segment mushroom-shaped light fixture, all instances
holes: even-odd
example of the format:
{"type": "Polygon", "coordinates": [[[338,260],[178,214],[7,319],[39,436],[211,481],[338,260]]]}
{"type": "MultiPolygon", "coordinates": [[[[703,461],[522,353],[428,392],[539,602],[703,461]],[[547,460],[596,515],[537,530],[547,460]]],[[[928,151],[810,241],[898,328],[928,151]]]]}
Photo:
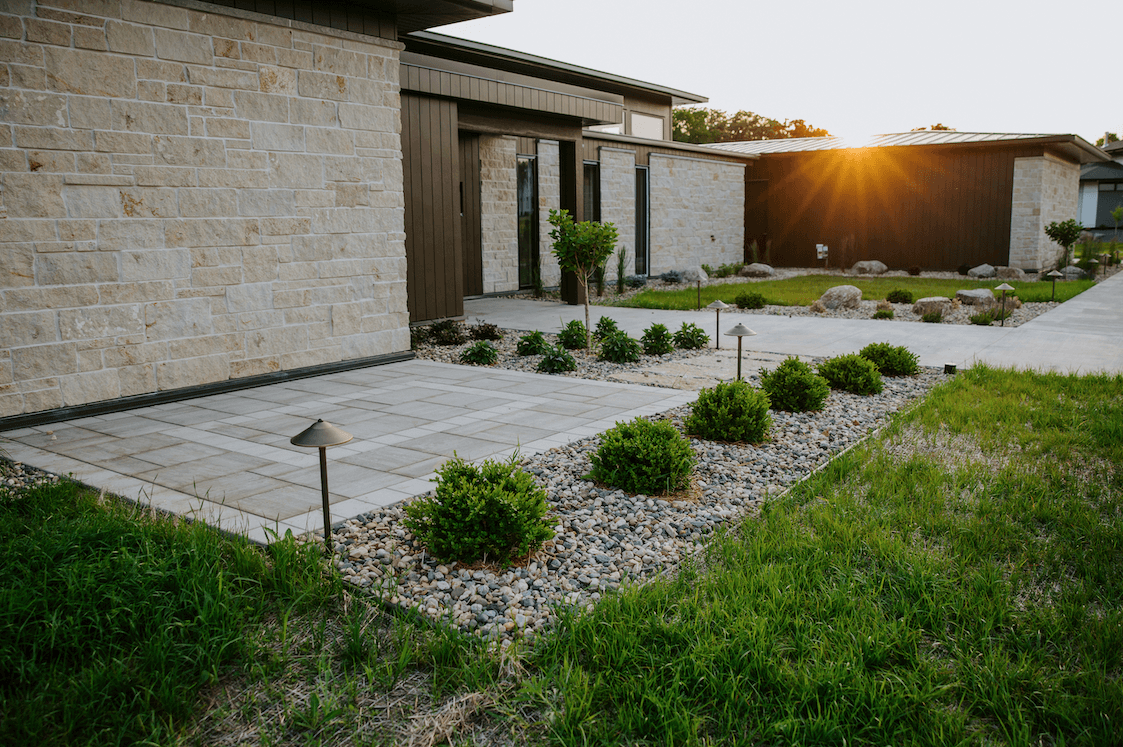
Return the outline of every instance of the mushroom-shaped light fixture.
{"type": "Polygon", "coordinates": [[[741,324],[739,323],[724,334],[737,337],[738,343],[737,368],[737,379],[741,381],[741,367],[742,345],[742,338],[746,336],[755,336],[757,333],[741,324]]]}
{"type": "Polygon", "coordinates": [[[716,314],[715,339],[715,348],[720,350],[720,312],[731,307],[719,299],[718,299],[707,305],[707,308],[715,310],[716,314]]]}
{"type": "Polygon", "coordinates": [[[331,519],[330,515],[327,470],[326,448],[331,446],[342,445],[352,440],[353,436],[339,428],[319,418],[314,424],[290,439],[290,443],[297,446],[319,449],[319,455],[324,523],[324,541],[329,556],[332,552],[331,537],[331,519]]]}
{"type": "Polygon", "coordinates": [[[1004,322],[1006,317],[1005,308],[1005,300],[1007,291],[1012,291],[1015,289],[1007,283],[1003,283],[995,288],[1002,291],[1002,317],[1000,325],[1004,327],[1004,322]]]}
{"type": "Polygon", "coordinates": [[[1064,277],[1064,274],[1055,269],[1046,275],[1052,282],[1052,292],[1051,301],[1055,301],[1055,284],[1057,280],[1064,277]]]}

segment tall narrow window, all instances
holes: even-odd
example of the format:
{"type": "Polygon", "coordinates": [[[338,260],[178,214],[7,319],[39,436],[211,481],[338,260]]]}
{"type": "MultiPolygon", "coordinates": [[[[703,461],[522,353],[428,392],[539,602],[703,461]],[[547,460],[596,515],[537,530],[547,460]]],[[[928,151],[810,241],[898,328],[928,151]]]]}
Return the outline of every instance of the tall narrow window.
{"type": "Polygon", "coordinates": [[[535,283],[535,275],[538,270],[538,205],[536,160],[534,156],[518,155],[517,160],[517,200],[519,287],[524,289],[533,287],[535,283]]]}
{"type": "Polygon", "coordinates": [[[584,220],[601,222],[601,195],[599,163],[594,161],[585,161],[583,178],[584,220]]]}
{"type": "Polygon", "coordinates": [[[635,208],[636,212],[635,223],[636,232],[635,241],[635,274],[640,275],[648,275],[650,270],[649,265],[649,181],[648,166],[637,166],[636,174],[635,208]]]}

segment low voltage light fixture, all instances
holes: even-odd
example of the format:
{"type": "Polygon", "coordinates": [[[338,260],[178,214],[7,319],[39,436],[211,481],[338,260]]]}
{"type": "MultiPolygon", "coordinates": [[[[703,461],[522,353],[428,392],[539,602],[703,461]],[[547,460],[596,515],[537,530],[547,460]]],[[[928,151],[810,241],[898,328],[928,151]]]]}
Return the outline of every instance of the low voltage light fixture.
{"type": "Polygon", "coordinates": [[[1012,291],[1015,289],[1007,283],[1003,283],[995,288],[1002,291],[1002,317],[1000,326],[1004,327],[1004,322],[1006,317],[1005,308],[1006,291],[1012,291]]]}
{"type": "Polygon", "coordinates": [[[329,556],[332,552],[331,537],[331,522],[329,502],[326,451],[327,447],[345,444],[352,440],[354,436],[320,418],[312,425],[289,440],[292,445],[319,449],[319,457],[322,493],[325,547],[329,556]]]}
{"type": "Polygon", "coordinates": [[[737,380],[741,380],[742,356],[742,338],[746,336],[755,336],[757,333],[739,323],[724,334],[728,336],[735,336],[738,341],[737,368],[737,380]]]}
{"type": "Polygon", "coordinates": [[[718,299],[708,305],[707,308],[715,310],[716,314],[715,339],[715,349],[720,349],[720,313],[731,306],[718,299]]]}
{"type": "Polygon", "coordinates": [[[1064,274],[1055,269],[1046,275],[1052,282],[1052,290],[1051,301],[1055,301],[1055,284],[1057,280],[1064,277],[1064,274]]]}

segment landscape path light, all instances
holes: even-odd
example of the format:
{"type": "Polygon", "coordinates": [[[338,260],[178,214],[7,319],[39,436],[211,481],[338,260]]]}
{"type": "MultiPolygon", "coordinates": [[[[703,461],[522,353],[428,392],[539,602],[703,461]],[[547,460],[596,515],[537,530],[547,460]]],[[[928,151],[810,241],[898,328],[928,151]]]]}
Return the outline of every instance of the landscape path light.
{"type": "Polygon", "coordinates": [[[1007,291],[1012,291],[1015,289],[1007,283],[1003,283],[995,288],[1002,291],[1002,317],[1000,325],[1004,327],[1004,324],[1006,316],[1005,309],[1005,300],[1007,291]]]}
{"type": "Polygon", "coordinates": [[[745,336],[755,336],[757,333],[741,324],[739,323],[724,334],[737,337],[738,343],[737,366],[737,379],[741,381],[742,338],[745,336]]]}
{"type": "Polygon", "coordinates": [[[1090,268],[1090,273],[1093,279],[1094,279],[1097,273],[1098,266],[1100,263],[1098,260],[1093,258],[1088,261],[1088,264],[1090,268]]]}
{"type": "Polygon", "coordinates": [[[1051,301],[1055,301],[1055,284],[1057,280],[1064,277],[1064,274],[1055,269],[1046,275],[1051,279],[1052,283],[1052,292],[1051,301]]]}
{"type": "Polygon", "coordinates": [[[720,315],[721,311],[731,307],[719,299],[717,299],[708,305],[707,308],[714,309],[716,313],[715,338],[715,348],[720,350],[720,315]]]}
{"type": "Polygon", "coordinates": [[[318,448],[320,469],[324,524],[324,539],[326,549],[329,555],[333,552],[331,542],[331,523],[329,503],[326,451],[326,447],[341,445],[347,443],[353,439],[352,435],[333,425],[319,418],[314,424],[289,440],[291,444],[302,447],[318,448]]]}

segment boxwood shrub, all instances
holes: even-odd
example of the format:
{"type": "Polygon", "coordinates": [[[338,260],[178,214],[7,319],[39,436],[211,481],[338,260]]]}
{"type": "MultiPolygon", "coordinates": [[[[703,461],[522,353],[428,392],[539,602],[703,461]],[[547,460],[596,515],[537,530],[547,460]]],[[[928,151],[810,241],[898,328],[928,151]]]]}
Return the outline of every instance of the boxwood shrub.
{"type": "Polygon", "coordinates": [[[882,343],[872,343],[863,348],[859,353],[860,356],[872,362],[883,376],[900,376],[913,375],[919,372],[918,356],[913,353],[903,346],[892,346],[887,342],[882,343]]]}
{"type": "Polygon", "coordinates": [[[794,412],[801,412],[821,410],[829,393],[830,385],[807,364],[795,357],[788,357],[773,371],[760,368],[761,387],[768,395],[773,409],[794,412]]]}
{"type": "Polygon", "coordinates": [[[708,440],[759,443],[764,440],[771,423],[769,396],[764,392],[754,388],[744,381],[720,382],[714,388],[702,388],[684,425],[687,433],[708,440]]]}
{"type": "Polygon", "coordinates": [[[849,354],[829,359],[819,364],[818,371],[831,387],[860,395],[868,395],[880,393],[883,389],[881,374],[873,363],[857,354],[849,354]]]}
{"type": "Polygon", "coordinates": [[[593,468],[590,473],[589,478],[634,494],[655,495],[678,490],[686,486],[696,460],[689,443],[668,421],[653,422],[641,418],[625,423],[619,423],[601,435],[601,445],[592,457],[593,468]]]}

